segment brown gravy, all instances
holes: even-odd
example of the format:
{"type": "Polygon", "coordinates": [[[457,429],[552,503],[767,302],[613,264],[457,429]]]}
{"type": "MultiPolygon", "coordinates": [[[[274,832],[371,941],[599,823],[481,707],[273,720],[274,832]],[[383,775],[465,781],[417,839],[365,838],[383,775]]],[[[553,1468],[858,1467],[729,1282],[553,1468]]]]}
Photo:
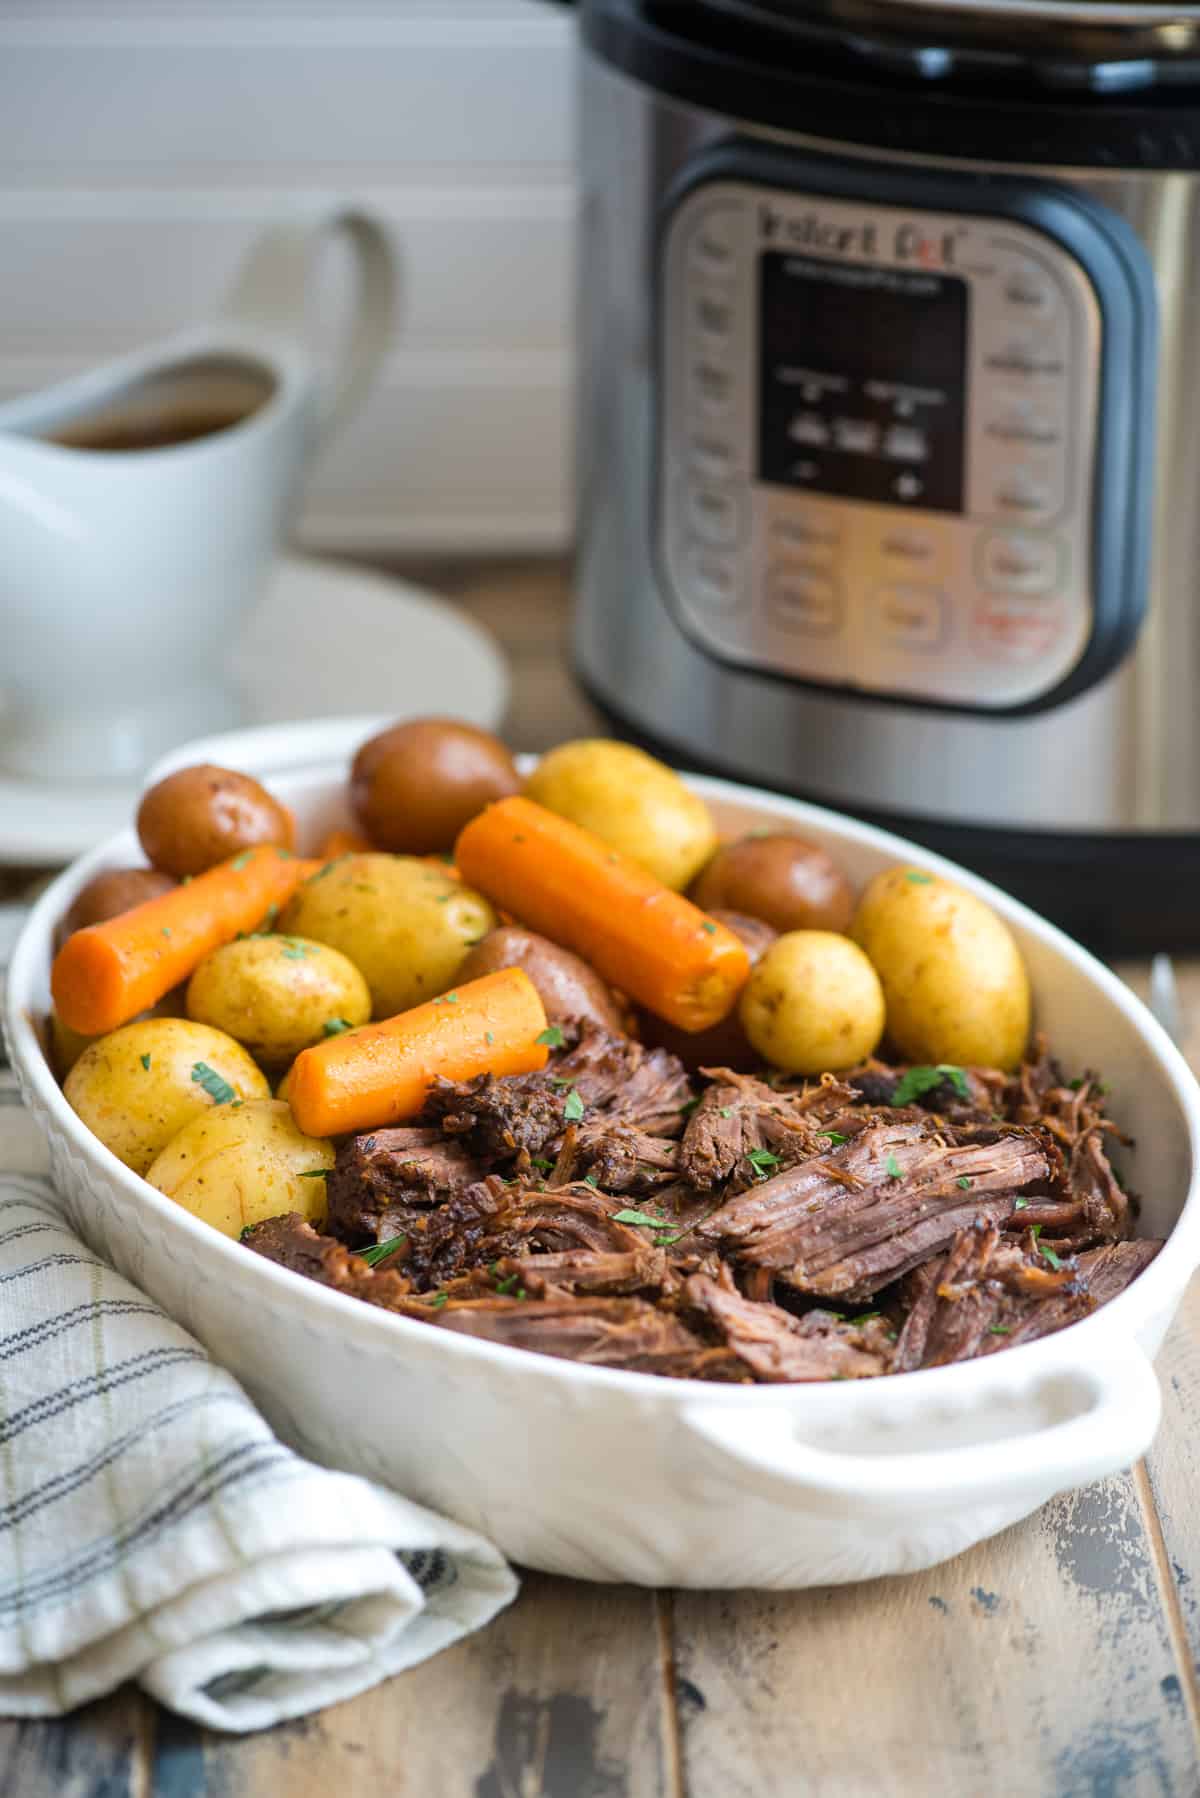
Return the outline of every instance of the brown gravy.
{"type": "Polygon", "coordinates": [[[92,452],[139,452],[159,450],[213,436],[247,420],[269,400],[275,390],[274,377],[266,367],[238,357],[213,355],[194,358],[139,378],[95,408],[61,420],[45,433],[45,440],[66,447],[92,452]]]}
{"type": "Polygon", "coordinates": [[[63,446],[91,451],[123,452],[152,450],[189,442],[219,433],[242,421],[250,413],[244,411],[212,413],[193,412],[153,419],[113,419],[81,425],[51,435],[47,440],[63,446]]]}

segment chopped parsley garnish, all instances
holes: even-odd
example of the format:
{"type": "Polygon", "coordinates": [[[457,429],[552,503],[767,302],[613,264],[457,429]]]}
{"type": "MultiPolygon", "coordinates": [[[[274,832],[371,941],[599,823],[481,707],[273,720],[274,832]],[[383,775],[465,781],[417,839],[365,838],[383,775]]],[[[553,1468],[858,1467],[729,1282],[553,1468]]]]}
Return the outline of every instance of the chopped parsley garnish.
{"type": "Polygon", "coordinates": [[[757,1148],[748,1152],[747,1159],[760,1177],[764,1177],[769,1169],[779,1165],[781,1158],[769,1150],[762,1148],[757,1148]]]}
{"type": "Polygon", "coordinates": [[[573,1086],[567,1096],[564,1108],[564,1118],[569,1122],[578,1122],[585,1116],[585,1109],[583,1101],[576,1089],[573,1086]]]}
{"type": "Polygon", "coordinates": [[[679,1240],[686,1232],[682,1230],[669,1230],[663,1231],[655,1237],[655,1245],[662,1247],[668,1246],[679,1240]]]}
{"type": "Polygon", "coordinates": [[[827,1141],[833,1147],[844,1145],[848,1139],[843,1133],[832,1131],[818,1132],[818,1139],[827,1141]]]}
{"type": "Polygon", "coordinates": [[[1061,1259],[1051,1247],[1040,1240],[1042,1226],[1039,1222],[1031,1227],[1031,1233],[1037,1250],[1055,1271],[1061,1270],[1062,1265],[1061,1259]]]}
{"type": "Polygon", "coordinates": [[[244,1225],[239,1233],[239,1242],[244,1243],[247,1241],[251,1233],[252,1225],[244,1225]]]}
{"type": "Polygon", "coordinates": [[[149,1071],[151,1067],[151,1057],[150,1053],[143,1053],[140,1057],[140,1061],[143,1069],[149,1071]]]}
{"type": "Polygon", "coordinates": [[[915,1066],[907,1069],[897,1082],[892,1094],[891,1103],[893,1107],[904,1106],[935,1088],[944,1081],[948,1081],[960,1098],[966,1099],[970,1096],[965,1074],[961,1068],[950,1064],[939,1064],[935,1066],[915,1066]]]}
{"type": "Polygon", "coordinates": [[[236,1098],[236,1089],[206,1063],[199,1061],[193,1065],[191,1072],[191,1080],[202,1087],[210,1096],[216,1104],[228,1103],[236,1098]]]}
{"type": "Polygon", "coordinates": [[[728,1106],[719,1107],[719,1115],[724,1119],[729,1119],[732,1115],[732,1108],[728,1106]]]}
{"type": "Polygon", "coordinates": [[[1018,1210],[1022,1210],[1028,1207],[1029,1203],[1029,1199],[1022,1197],[1017,1197],[1014,1203],[1014,1209],[1018,1210]]]}
{"type": "Polygon", "coordinates": [[[231,863],[231,868],[235,871],[239,870],[245,867],[251,858],[251,850],[247,849],[235,856],[231,863]]]}
{"type": "Polygon", "coordinates": [[[554,1165],[553,1161],[547,1158],[539,1156],[535,1156],[531,1158],[531,1164],[540,1171],[547,1172],[551,1171],[554,1165]]]}
{"type": "Polygon", "coordinates": [[[561,1027],[556,1024],[551,1024],[534,1038],[536,1042],[551,1048],[562,1048],[565,1043],[565,1037],[561,1027]]]}
{"type": "Polygon", "coordinates": [[[444,1292],[437,1292],[432,1299],[432,1308],[440,1308],[448,1303],[449,1295],[444,1292]]]}
{"type": "Polygon", "coordinates": [[[1078,1091],[1087,1083],[1084,1077],[1080,1076],[1072,1079],[1068,1082],[1069,1088],[1074,1091],[1078,1091]]]}
{"type": "Polygon", "coordinates": [[[169,927],[161,927],[161,934],[163,938],[168,939],[171,937],[171,931],[169,927]]]}
{"type": "Polygon", "coordinates": [[[911,884],[932,884],[934,878],[927,873],[916,871],[907,871],[906,878],[911,884]]]}
{"type": "Polygon", "coordinates": [[[359,1252],[360,1257],[367,1265],[374,1267],[397,1252],[407,1241],[406,1235],[400,1235],[369,1246],[359,1252]]]}
{"type": "Polygon", "coordinates": [[[497,1282],[495,1289],[498,1295],[509,1295],[517,1285],[519,1278],[518,1274],[514,1273],[497,1282]]]}
{"type": "Polygon", "coordinates": [[[330,1170],[323,1168],[315,1169],[302,1172],[296,1177],[304,1179],[310,1179],[325,1178],[327,1174],[330,1170]]]}
{"type": "Polygon", "coordinates": [[[309,877],[308,885],[327,876],[340,861],[347,858],[343,856],[326,861],[322,867],[309,877]]]}
{"type": "Polygon", "coordinates": [[[595,1174],[590,1173],[584,1177],[584,1183],[597,1190],[599,1184],[595,1174]]]}
{"type": "Polygon", "coordinates": [[[968,1190],[971,1186],[971,1182],[969,1178],[965,1176],[959,1176],[956,1183],[958,1187],[964,1190],[968,1190]]]}
{"type": "Polygon", "coordinates": [[[898,1162],[894,1154],[889,1154],[886,1161],[886,1170],[890,1178],[894,1180],[898,1180],[902,1178],[902,1171],[898,1162]]]}
{"type": "Polygon", "coordinates": [[[989,1333],[999,1335],[1006,1335],[1012,1332],[1009,1327],[1000,1325],[994,1325],[989,1327],[989,1333]]]}
{"type": "Polygon", "coordinates": [[[442,1002],[449,1004],[456,1004],[460,1001],[457,991],[451,991],[442,996],[442,1002]]]}
{"type": "Polygon", "coordinates": [[[494,1044],[495,1039],[494,1032],[489,1029],[485,1034],[485,1040],[488,1045],[494,1044]]]}
{"type": "Polygon", "coordinates": [[[620,1223],[647,1227],[657,1230],[662,1230],[662,1219],[653,1216],[644,1211],[631,1208],[626,1208],[613,1214],[613,1221],[620,1223]]]}
{"type": "Polygon", "coordinates": [[[330,1038],[353,1028],[348,1020],[340,1017],[333,1017],[324,1021],[323,1030],[325,1036],[330,1038]]]}
{"type": "Polygon", "coordinates": [[[882,1313],[876,1309],[846,1320],[850,1327],[861,1327],[870,1321],[881,1317],[882,1313]]]}
{"type": "Polygon", "coordinates": [[[708,934],[715,934],[717,929],[715,922],[706,919],[701,926],[704,932],[708,934]]]}
{"type": "Polygon", "coordinates": [[[319,945],[301,942],[295,939],[287,939],[287,946],[281,951],[285,959],[302,960],[309,956],[314,956],[320,952],[319,945]]]}

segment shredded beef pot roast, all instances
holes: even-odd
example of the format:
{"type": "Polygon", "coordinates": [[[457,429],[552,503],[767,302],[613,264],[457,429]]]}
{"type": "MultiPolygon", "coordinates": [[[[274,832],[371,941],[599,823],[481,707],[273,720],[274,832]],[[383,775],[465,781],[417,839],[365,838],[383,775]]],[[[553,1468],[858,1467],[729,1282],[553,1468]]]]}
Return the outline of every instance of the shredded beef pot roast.
{"type": "Polygon", "coordinates": [[[1067,1082],[1041,1045],[1013,1079],[989,1069],[911,1070],[874,1061],[840,1078],[776,1083],[717,1067],[692,1078],[673,1054],[591,1026],[563,1044],[543,1073],[436,1084],[419,1125],[345,1139],[328,1182],[328,1236],[291,1214],[255,1226],[244,1239],[254,1251],[344,1293],[433,1326],[579,1362],[670,1376],[750,1383],[870,1378],[984,1356],[1057,1331],[1116,1295],[1147,1266],[1162,1244],[1132,1237],[1136,1207],[1108,1161],[1107,1144],[1116,1134],[1094,1075],[1067,1082]]]}

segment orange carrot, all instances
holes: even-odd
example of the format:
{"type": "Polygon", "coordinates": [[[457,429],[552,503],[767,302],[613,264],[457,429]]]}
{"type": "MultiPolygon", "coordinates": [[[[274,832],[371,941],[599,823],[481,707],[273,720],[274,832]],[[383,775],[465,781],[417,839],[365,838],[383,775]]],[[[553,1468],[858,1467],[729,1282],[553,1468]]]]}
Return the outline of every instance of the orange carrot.
{"type": "Polygon", "coordinates": [[[435,1075],[461,1081],[487,1071],[500,1075],[536,1071],[545,1065],[549,1049],[536,1039],[547,1032],[546,1016],[539,995],[523,969],[507,967],[389,1019],[334,1036],[301,1052],[294,1062],[288,1080],[288,1097],[298,1126],[308,1135],[327,1136],[385,1126],[419,1113],[435,1075]]]}
{"type": "Polygon", "coordinates": [[[258,926],[291,896],[306,865],[286,851],[264,845],[239,854],[187,882],[112,919],[74,932],[59,951],[52,966],[51,985],[57,1014],[69,1028],[87,1036],[105,1033],[132,1019],[189,976],[201,960],[215,948],[258,926]]]}
{"type": "Polygon", "coordinates": [[[692,1033],[705,1029],[728,1015],[750,970],[746,949],[733,933],[590,832],[519,795],[496,802],[468,823],[458,838],[454,857],[465,881],[526,924],[588,960],[599,974],[656,1014],[692,1033]]]}
{"type": "Polygon", "coordinates": [[[366,836],[353,830],[335,829],[327,833],[319,846],[317,853],[324,860],[334,859],[347,854],[372,852],[374,846],[366,836]]]}

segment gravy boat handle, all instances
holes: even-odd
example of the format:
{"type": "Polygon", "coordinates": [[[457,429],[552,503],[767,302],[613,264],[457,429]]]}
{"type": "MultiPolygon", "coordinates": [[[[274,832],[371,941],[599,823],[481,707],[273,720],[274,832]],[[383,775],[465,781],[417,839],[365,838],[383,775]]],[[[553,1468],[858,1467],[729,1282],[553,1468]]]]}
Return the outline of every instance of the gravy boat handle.
{"type": "Polygon", "coordinates": [[[314,214],[302,215],[267,226],[247,253],[223,308],[224,319],[268,340],[304,343],[306,306],[319,251],[331,234],[345,237],[356,262],[355,314],[340,350],[338,365],[320,397],[317,430],[322,441],[340,429],[359,405],[388,349],[397,310],[398,279],[392,250],[384,230],[372,216],[353,207],[333,207],[314,214]]]}

